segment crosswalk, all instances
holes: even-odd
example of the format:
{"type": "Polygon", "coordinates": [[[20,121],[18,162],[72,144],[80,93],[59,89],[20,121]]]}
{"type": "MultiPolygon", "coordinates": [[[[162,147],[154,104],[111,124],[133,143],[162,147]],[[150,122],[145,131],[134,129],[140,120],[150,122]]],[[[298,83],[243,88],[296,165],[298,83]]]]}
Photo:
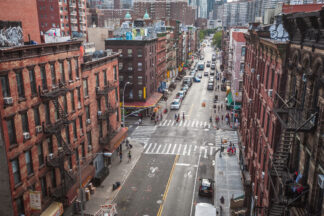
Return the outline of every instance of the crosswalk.
{"type": "Polygon", "coordinates": [[[206,158],[208,158],[208,156],[213,156],[216,150],[216,147],[212,146],[202,146],[187,144],[173,144],[169,143],[169,144],[165,143],[159,144],[161,143],[145,143],[144,145],[144,149],[143,153],[146,154],[150,154],[171,155],[177,155],[188,156],[196,154],[201,154],[201,157],[206,158]]]}
{"type": "Polygon", "coordinates": [[[133,141],[135,141],[146,144],[149,140],[152,134],[156,131],[156,127],[141,126],[137,126],[135,130],[133,132],[130,138],[133,141]]]}
{"type": "Polygon", "coordinates": [[[227,130],[217,130],[215,136],[215,145],[217,146],[221,146],[221,143],[222,139],[226,139],[228,143],[230,142],[236,146],[238,145],[239,140],[238,136],[237,131],[227,130]]]}
{"type": "Polygon", "coordinates": [[[210,129],[211,127],[211,126],[210,122],[205,121],[191,120],[182,120],[178,122],[175,120],[173,120],[167,119],[162,121],[157,125],[160,127],[183,127],[200,128],[206,128],[210,129]]]}

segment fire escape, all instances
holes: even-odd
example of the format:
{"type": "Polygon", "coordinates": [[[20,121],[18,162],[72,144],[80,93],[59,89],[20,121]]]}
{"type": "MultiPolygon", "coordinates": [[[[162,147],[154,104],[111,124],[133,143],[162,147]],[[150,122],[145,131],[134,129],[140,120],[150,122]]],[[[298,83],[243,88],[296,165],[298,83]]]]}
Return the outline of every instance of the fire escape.
{"type": "Polygon", "coordinates": [[[116,112],[117,108],[117,103],[113,104],[112,105],[109,101],[109,92],[110,92],[116,88],[116,87],[112,82],[108,81],[105,86],[101,90],[100,87],[97,87],[96,90],[97,99],[100,101],[101,97],[106,97],[106,102],[107,100],[106,106],[104,111],[98,111],[98,121],[106,121],[107,123],[107,130],[108,132],[106,136],[102,137],[100,137],[99,141],[100,145],[104,146],[108,145],[108,149],[111,150],[109,144],[111,140],[116,134],[117,133],[115,129],[111,126],[110,121],[110,116],[116,112]]]}
{"type": "MultiPolygon", "coordinates": [[[[308,193],[309,189],[308,185],[303,185],[297,184],[289,166],[292,148],[295,142],[295,139],[297,132],[308,132],[313,130],[316,126],[317,110],[306,109],[298,107],[298,102],[294,96],[285,101],[280,95],[276,93],[276,108],[274,111],[279,120],[281,127],[281,134],[279,144],[275,150],[275,152],[271,161],[270,176],[269,178],[275,197],[272,201],[272,205],[268,212],[268,216],[285,216],[289,215],[289,209],[292,207],[301,207],[304,199],[308,193]],[[302,188],[302,190],[298,190],[298,188],[302,188]]],[[[300,208],[302,212],[306,209],[300,208]]],[[[301,212],[301,216],[305,213],[301,212]]]]}
{"type": "Polygon", "coordinates": [[[58,152],[53,154],[48,154],[46,162],[47,166],[53,168],[59,168],[61,176],[61,185],[60,185],[53,189],[51,195],[54,199],[65,203],[66,199],[66,195],[68,191],[76,181],[76,178],[72,171],[66,170],[64,166],[66,158],[72,156],[73,150],[71,147],[63,138],[61,134],[62,129],[67,126],[70,122],[68,119],[68,115],[61,106],[58,100],[60,96],[64,96],[68,90],[65,84],[59,81],[59,85],[57,87],[50,90],[43,90],[39,89],[41,99],[46,102],[51,101],[54,105],[57,116],[57,120],[53,123],[43,123],[43,130],[45,134],[54,135],[56,136],[59,147],[58,152]]]}

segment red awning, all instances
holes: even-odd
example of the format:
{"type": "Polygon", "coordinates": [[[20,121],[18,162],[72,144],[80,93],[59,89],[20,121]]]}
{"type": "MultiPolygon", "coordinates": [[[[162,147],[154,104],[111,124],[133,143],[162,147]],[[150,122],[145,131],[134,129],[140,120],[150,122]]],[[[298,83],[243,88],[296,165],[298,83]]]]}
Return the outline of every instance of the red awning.
{"type": "MultiPolygon", "coordinates": [[[[83,187],[87,185],[91,180],[94,176],[95,174],[95,167],[91,165],[85,166],[87,167],[82,168],[81,178],[83,187]]],[[[76,199],[78,195],[79,185],[79,176],[77,176],[77,178],[76,182],[70,189],[67,193],[66,197],[68,201],[68,205],[71,205],[75,199],[76,199]]]]}
{"type": "Polygon", "coordinates": [[[119,147],[122,142],[126,139],[127,135],[128,128],[126,127],[127,128],[122,128],[111,140],[109,144],[110,149],[106,148],[105,150],[107,150],[107,151],[112,153],[119,147]]]}
{"type": "Polygon", "coordinates": [[[163,95],[162,93],[155,92],[152,96],[145,100],[147,101],[143,102],[125,102],[125,108],[147,108],[154,107],[156,105],[163,95]]]}

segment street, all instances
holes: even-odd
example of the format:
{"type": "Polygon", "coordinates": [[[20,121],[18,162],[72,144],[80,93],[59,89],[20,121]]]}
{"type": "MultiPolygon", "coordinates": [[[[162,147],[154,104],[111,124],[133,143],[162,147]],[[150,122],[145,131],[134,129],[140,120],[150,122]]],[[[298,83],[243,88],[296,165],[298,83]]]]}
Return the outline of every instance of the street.
{"type": "MultiPolygon", "coordinates": [[[[200,83],[193,83],[182,103],[180,110],[175,111],[171,110],[164,116],[163,120],[154,125],[154,122],[150,125],[133,126],[129,135],[132,140],[142,143],[144,150],[142,156],[134,168],[118,194],[116,199],[118,210],[118,215],[173,215],[182,216],[194,215],[195,208],[195,204],[201,202],[213,204],[215,203],[214,197],[200,197],[198,194],[200,178],[214,179],[215,163],[215,152],[220,147],[222,138],[226,138],[237,145],[236,131],[218,129],[214,120],[217,113],[214,113],[213,102],[215,91],[207,90],[208,77],[203,76],[200,83]],[[175,114],[180,114],[181,119],[178,123],[175,119],[175,114]],[[212,115],[213,122],[209,122],[212,115]],[[206,106],[201,105],[206,102],[206,106]],[[184,113],[185,119],[182,118],[184,113]]],[[[204,61],[210,60],[213,53],[212,48],[206,47],[204,53],[205,57],[204,61]]],[[[220,102],[224,101],[225,93],[218,92],[220,102]]],[[[169,108],[173,97],[170,97],[167,103],[169,108]]],[[[182,83],[178,83],[177,89],[172,93],[176,93],[182,83]]],[[[161,102],[161,106],[165,106],[166,102],[161,102]]],[[[219,62],[217,62],[217,68],[219,68],[219,62]]],[[[206,67],[204,71],[211,69],[206,67]]],[[[203,73],[203,71],[198,71],[198,73],[203,73]]]]}

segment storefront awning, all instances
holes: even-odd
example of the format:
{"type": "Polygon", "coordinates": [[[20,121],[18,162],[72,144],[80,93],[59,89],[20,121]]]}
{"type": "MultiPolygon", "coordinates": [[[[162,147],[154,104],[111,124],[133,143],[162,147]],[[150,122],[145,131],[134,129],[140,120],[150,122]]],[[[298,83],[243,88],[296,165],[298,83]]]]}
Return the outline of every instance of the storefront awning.
{"type": "Polygon", "coordinates": [[[147,101],[143,102],[125,102],[125,108],[147,108],[154,107],[158,102],[161,98],[163,94],[161,93],[155,92],[152,96],[145,100],[147,101]]]}
{"type": "MultiPolygon", "coordinates": [[[[82,187],[85,187],[91,180],[95,175],[95,167],[91,165],[89,165],[83,168],[82,169],[81,177],[82,187]]],[[[76,182],[70,189],[67,193],[66,197],[69,205],[73,203],[73,201],[77,198],[78,194],[77,192],[79,187],[79,179],[78,177],[76,182]]]]}
{"type": "Polygon", "coordinates": [[[52,202],[52,204],[40,215],[43,216],[58,216],[62,215],[64,210],[63,209],[63,204],[59,202],[52,202]]]}
{"type": "Polygon", "coordinates": [[[114,152],[120,145],[123,141],[124,140],[126,139],[127,135],[128,128],[126,127],[127,128],[123,128],[111,139],[110,144],[109,146],[113,148],[109,150],[107,149],[105,149],[111,152],[114,152]]]}

